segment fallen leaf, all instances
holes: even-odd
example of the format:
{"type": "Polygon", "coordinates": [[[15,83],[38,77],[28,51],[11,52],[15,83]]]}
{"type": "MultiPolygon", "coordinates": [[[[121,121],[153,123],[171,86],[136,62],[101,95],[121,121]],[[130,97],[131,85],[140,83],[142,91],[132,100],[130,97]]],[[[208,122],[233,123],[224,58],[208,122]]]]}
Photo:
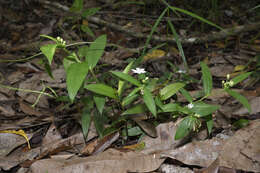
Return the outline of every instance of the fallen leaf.
{"type": "Polygon", "coordinates": [[[149,172],[158,169],[158,168],[164,160],[160,158],[159,154],[151,154],[147,155],[140,153],[131,151],[127,152],[123,152],[113,149],[109,149],[104,152],[97,155],[90,156],[85,158],[58,159],[49,159],[39,160],[33,163],[30,169],[32,173],[58,173],[56,172],[69,173],[74,172],[81,173],[85,172],[94,173],[116,173],[139,172],[149,172]]]}

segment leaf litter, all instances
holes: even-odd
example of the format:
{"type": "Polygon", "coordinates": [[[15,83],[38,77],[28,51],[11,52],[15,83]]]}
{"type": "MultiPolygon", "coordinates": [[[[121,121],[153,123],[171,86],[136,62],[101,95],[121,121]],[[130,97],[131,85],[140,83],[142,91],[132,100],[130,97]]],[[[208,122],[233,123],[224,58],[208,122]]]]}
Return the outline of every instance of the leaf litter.
{"type": "MultiPolygon", "coordinates": [[[[251,91],[241,88],[236,90],[245,95],[250,101],[253,111],[249,114],[247,110],[218,89],[213,89],[213,93],[208,99],[213,103],[225,106],[214,115],[217,123],[216,127],[222,131],[209,138],[204,134],[203,140],[190,136],[182,140],[174,140],[178,123],[169,122],[161,124],[156,127],[157,137],[144,136],[139,143],[145,143],[144,147],[140,151],[130,147],[115,146],[120,137],[108,138],[103,141],[97,138],[97,134],[92,123],[86,140],[80,130],[67,136],[61,133],[62,129],[57,124],[75,119],[78,121],[76,115],[63,111],[53,111],[54,107],[48,97],[42,96],[37,105],[36,109],[29,106],[36,102],[38,94],[27,92],[9,90],[5,88],[0,88],[0,111],[1,119],[0,130],[15,130],[24,129],[32,144],[32,149],[28,150],[26,141],[23,137],[14,134],[0,133],[0,170],[10,171],[18,166],[21,171],[34,173],[43,172],[89,172],[93,173],[112,172],[120,173],[129,172],[151,172],[156,170],[163,172],[217,172],[226,169],[231,172],[238,170],[260,172],[260,147],[259,135],[260,130],[259,113],[259,87],[251,91]],[[237,119],[242,116],[250,119],[250,116],[258,120],[250,121],[248,126],[233,132],[230,118],[237,119]],[[182,166],[166,163],[169,159],[182,162],[182,166]],[[61,114],[61,118],[53,117],[57,113],[61,114]],[[90,143],[94,140],[93,145],[85,145],[86,141],[90,143]],[[192,169],[194,165],[204,169],[192,169]]],[[[39,34],[50,34],[54,32],[60,19],[45,20],[50,17],[46,11],[35,6],[31,21],[36,23],[30,23],[24,14],[19,17],[11,9],[6,11],[0,21],[7,18],[13,21],[18,21],[27,25],[11,24],[5,20],[3,24],[12,34],[8,38],[3,35],[1,30],[0,48],[4,48],[1,57],[8,57],[15,60],[23,53],[31,53],[39,49],[39,34]],[[38,16],[43,16],[43,21],[38,22],[38,16]]],[[[65,79],[65,72],[59,66],[57,62],[53,63],[53,73],[54,79],[50,78],[43,70],[45,68],[37,63],[12,63],[1,65],[0,73],[6,75],[0,81],[18,88],[40,91],[44,88],[42,84],[55,88],[60,92],[66,88],[65,79]]],[[[252,50],[248,44],[241,43],[241,51],[228,53],[220,51],[226,45],[220,42],[215,43],[215,48],[210,52],[199,50],[199,54],[191,55],[198,59],[209,58],[210,70],[216,83],[226,78],[226,74],[231,74],[243,69],[238,65],[243,65],[254,55],[258,45],[256,40],[252,50]]],[[[114,66],[120,67],[126,60],[134,55],[133,49],[118,49],[106,52],[101,62],[114,66]]],[[[172,56],[163,51],[155,51],[145,57],[146,59],[153,58],[152,62],[147,62],[147,64],[159,61],[172,59],[177,65],[180,60],[179,53],[175,52],[172,56]]],[[[95,32],[105,32],[113,42],[118,42],[119,36],[116,32],[106,29],[95,32]]],[[[133,38],[120,33],[120,38],[124,47],[128,46],[128,42],[135,42],[133,38]]],[[[200,66],[198,62],[193,63],[190,72],[192,76],[199,76],[200,66]]],[[[74,31],[68,31],[63,38],[80,38],[74,31]]],[[[145,30],[139,25],[130,24],[136,27],[136,31],[145,30]]],[[[197,88],[190,92],[195,96],[201,89],[197,88]]],[[[159,62],[156,67],[159,72],[163,67],[159,62]]],[[[114,21],[113,17],[108,15],[104,18],[114,21]]],[[[184,99],[178,96],[178,101],[185,103],[184,99]]],[[[128,22],[121,21],[126,27],[128,22]]],[[[241,83],[242,87],[246,83],[241,83]]],[[[136,47],[135,51],[140,49],[136,47]]]]}

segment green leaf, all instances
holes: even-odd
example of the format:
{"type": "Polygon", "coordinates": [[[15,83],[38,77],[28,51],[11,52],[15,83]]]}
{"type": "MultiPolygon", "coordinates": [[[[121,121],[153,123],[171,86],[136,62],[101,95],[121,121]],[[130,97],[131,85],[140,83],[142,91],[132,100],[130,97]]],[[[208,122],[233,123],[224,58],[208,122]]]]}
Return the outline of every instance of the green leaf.
{"type": "Polygon", "coordinates": [[[45,55],[49,63],[50,65],[53,59],[53,55],[54,56],[57,45],[58,44],[49,44],[45,45],[40,48],[41,52],[45,55]]]}
{"type": "Polygon", "coordinates": [[[54,79],[53,75],[52,74],[51,67],[46,61],[44,64],[45,70],[49,76],[53,79],[54,79]]]}
{"type": "Polygon", "coordinates": [[[249,113],[251,112],[251,107],[247,99],[243,96],[237,92],[229,89],[227,88],[223,89],[230,95],[240,102],[244,107],[248,109],[249,113]]]}
{"type": "Polygon", "coordinates": [[[144,102],[149,110],[153,115],[154,116],[156,117],[156,109],[155,100],[154,102],[153,96],[150,91],[146,88],[144,88],[144,92],[143,97],[144,102]]]}
{"type": "Polygon", "coordinates": [[[192,104],[194,105],[193,106],[190,110],[195,113],[199,115],[199,117],[203,117],[208,115],[211,114],[216,111],[219,107],[218,105],[213,105],[207,104],[203,102],[196,102],[192,104]]]}
{"type": "Polygon", "coordinates": [[[69,66],[75,63],[75,62],[70,60],[66,58],[64,58],[63,61],[63,65],[66,73],[67,73],[69,66]]]}
{"type": "Polygon", "coordinates": [[[71,8],[70,7],[70,11],[75,12],[80,12],[83,8],[83,0],[74,0],[74,1],[71,8]]]}
{"type": "Polygon", "coordinates": [[[125,97],[122,101],[122,106],[124,107],[130,104],[135,100],[137,100],[135,99],[139,97],[139,95],[137,94],[133,94],[135,95],[129,95],[125,97]]]}
{"type": "Polygon", "coordinates": [[[179,124],[177,128],[177,130],[175,136],[175,140],[177,140],[183,138],[188,135],[191,131],[192,130],[196,130],[199,126],[200,128],[200,122],[196,117],[192,116],[188,116],[184,118],[179,124]]]}
{"type": "Polygon", "coordinates": [[[83,58],[87,53],[89,47],[87,46],[82,46],[79,48],[77,53],[80,58],[83,58]]]}
{"type": "Polygon", "coordinates": [[[89,65],[89,69],[91,70],[95,67],[102,55],[104,51],[106,44],[107,39],[106,35],[102,35],[98,37],[89,47],[85,56],[86,60],[87,61],[89,65]]]}
{"type": "Polygon", "coordinates": [[[66,75],[66,81],[68,93],[71,100],[72,101],[73,101],[78,91],[83,83],[84,79],[85,79],[88,72],[88,65],[85,61],[84,63],[77,63],[71,64],[68,68],[66,75]]]}
{"type": "Polygon", "coordinates": [[[204,92],[206,96],[210,95],[212,88],[213,83],[212,80],[212,76],[210,70],[207,65],[203,62],[200,63],[202,70],[202,74],[203,86],[204,92]]]}
{"type": "Polygon", "coordinates": [[[89,16],[91,16],[97,13],[101,8],[97,7],[99,8],[89,8],[84,11],[83,10],[82,17],[86,17],[85,18],[89,16]]]}
{"type": "Polygon", "coordinates": [[[206,123],[209,135],[210,134],[211,134],[213,126],[213,123],[212,114],[206,117],[206,123]]]}
{"type": "Polygon", "coordinates": [[[85,138],[86,139],[87,139],[88,131],[90,126],[91,120],[91,116],[88,110],[83,110],[83,115],[82,113],[81,121],[82,131],[85,138]]]}
{"type": "Polygon", "coordinates": [[[82,31],[86,33],[92,37],[95,37],[95,35],[93,31],[87,26],[85,25],[81,25],[80,27],[82,31]]]}
{"type": "Polygon", "coordinates": [[[249,120],[245,119],[239,119],[239,120],[233,123],[232,125],[237,129],[239,129],[245,127],[249,124],[249,120]]]}
{"type": "Polygon", "coordinates": [[[140,105],[137,105],[133,107],[128,109],[121,114],[122,115],[126,115],[137,114],[141,114],[146,112],[147,111],[147,107],[143,104],[138,104],[140,105]]]}
{"type": "Polygon", "coordinates": [[[164,105],[163,104],[163,103],[160,99],[159,95],[158,94],[155,98],[155,104],[162,110],[164,105]]]}
{"type": "Polygon", "coordinates": [[[138,80],[131,76],[122,72],[116,71],[110,71],[112,74],[118,77],[123,80],[130,82],[130,83],[139,87],[141,86],[141,84],[138,80]]]}
{"type": "Polygon", "coordinates": [[[162,89],[160,91],[160,95],[162,100],[165,100],[169,98],[179,91],[179,90],[185,86],[185,84],[183,83],[174,83],[169,85],[168,85],[162,89]]]}
{"type": "Polygon", "coordinates": [[[105,99],[106,101],[105,97],[99,96],[97,95],[93,97],[95,103],[98,110],[100,114],[102,114],[105,103],[105,99]]]}
{"type": "MultiPolygon", "coordinates": [[[[120,97],[124,89],[125,81],[121,81],[121,79],[118,83],[118,93],[119,97],[120,97]]],[[[134,63],[134,61],[133,61],[129,63],[124,70],[123,73],[128,74],[129,71],[131,70],[134,63]]]]}
{"type": "Polygon", "coordinates": [[[208,24],[221,30],[223,30],[221,27],[213,23],[208,20],[197,15],[193,13],[186,10],[171,6],[164,0],[163,0],[163,4],[164,2],[168,7],[169,8],[174,12],[175,10],[183,13],[188,15],[201,21],[208,24]]]}
{"type": "Polygon", "coordinates": [[[246,77],[247,79],[249,75],[250,76],[252,72],[246,72],[248,73],[244,73],[238,76],[237,76],[230,81],[234,81],[233,82],[232,86],[234,86],[240,82],[246,79],[246,77]]]}
{"type": "Polygon", "coordinates": [[[137,136],[143,134],[143,132],[140,127],[136,126],[137,127],[133,127],[128,129],[128,133],[126,134],[124,130],[122,136],[127,136],[125,135],[130,136],[137,136]]]}
{"type": "Polygon", "coordinates": [[[186,89],[182,88],[181,87],[180,91],[183,96],[184,96],[187,101],[191,103],[193,100],[192,96],[190,94],[186,89]]]}
{"type": "Polygon", "coordinates": [[[116,92],[116,90],[109,86],[104,84],[88,84],[90,85],[86,85],[85,88],[95,93],[100,94],[104,96],[111,97],[109,98],[117,99],[116,92]]]}
{"type": "Polygon", "coordinates": [[[178,49],[179,49],[179,52],[182,58],[183,62],[185,66],[185,70],[188,72],[189,69],[188,66],[184,52],[182,47],[181,40],[180,42],[179,37],[174,27],[174,26],[170,20],[167,20],[171,30],[176,41],[178,49]]]}
{"type": "Polygon", "coordinates": [[[40,37],[48,38],[49,39],[57,43],[57,39],[53,37],[46,35],[40,35],[40,37]]]}
{"type": "Polygon", "coordinates": [[[164,104],[162,108],[163,112],[174,112],[179,111],[180,106],[178,104],[174,103],[169,103],[165,105],[164,104]]]}
{"type": "Polygon", "coordinates": [[[93,118],[95,127],[97,132],[99,136],[99,138],[102,138],[104,135],[104,127],[105,117],[97,112],[98,111],[94,111],[94,115],[93,118]]]}
{"type": "MultiPolygon", "coordinates": [[[[145,45],[143,51],[141,55],[141,57],[143,57],[149,44],[153,34],[156,30],[157,26],[159,25],[161,20],[162,20],[164,15],[165,15],[168,10],[168,8],[165,8],[164,10],[157,19],[155,23],[152,28],[150,33],[146,40],[145,45]]],[[[136,64],[139,65],[139,63],[136,64]]],[[[141,59],[142,61],[142,58],[141,59]]]]}

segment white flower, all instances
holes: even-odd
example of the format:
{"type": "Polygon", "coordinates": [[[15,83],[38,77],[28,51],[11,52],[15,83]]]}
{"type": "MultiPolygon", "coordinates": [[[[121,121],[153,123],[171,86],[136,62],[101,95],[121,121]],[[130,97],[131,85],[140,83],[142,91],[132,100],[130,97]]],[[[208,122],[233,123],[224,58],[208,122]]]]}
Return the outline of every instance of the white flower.
{"type": "Polygon", "coordinates": [[[195,106],[191,103],[190,103],[186,106],[190,109],[191,109],[195,106]]]}
{"type": "Polygon", "coordinates": [[[193,42],[197,39],[195,38],[189,38],[188,40],[189,42],[193,42]]]}
{"type": "Polygon", "coordinates": [[[137,69],[132,69],[133,73],[140,74],[146,73],[145,69],[141,68],[135,68],[137,69]]]}
{"type": "Polygon", "coordinates": [[[230,74],[227,74],[227,80],[231,79],[230,78],[230,74]]]}
{"type": "Polygon", "coordinates": [[[177,73],[186,73],[186,71],[184,70],[178,70],[177,73]]]}

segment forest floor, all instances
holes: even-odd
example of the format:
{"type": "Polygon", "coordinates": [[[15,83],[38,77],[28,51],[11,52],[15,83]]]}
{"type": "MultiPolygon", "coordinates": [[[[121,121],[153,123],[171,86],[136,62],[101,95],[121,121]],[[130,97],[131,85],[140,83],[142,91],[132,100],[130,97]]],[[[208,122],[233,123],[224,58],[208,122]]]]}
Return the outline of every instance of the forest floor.
{"type": "MultiPolygon", "coordinates": [[[[63,1],[34,0],[12,1],[0,2],[0,135],[0,172],[38,173],[77,172],[106,173],[145,172],[183,173],[194,172],[212,173],[223,172],[260,172],[260,31],[260,8],[253,8],[259,6],[256,2],[236,1],[225,2],[213,8],[210,4],[201,4],[191,1],[187,3],[176,1],[173,5],[200,15],[220,26],[223,30],[209,25],[178,11],[164,16],[151,37],[149,35],[155,22],[166,7],[163,3],[133,3],[134,1],[119,1],[89,0],[84,5],[84,9],[100,8],[96,13],[85,18],[79,13],[70,11],[73,2],[63,1]],[[190,83],[187,89],[194,99],[202,89],[201,70],[200,62],[206,63],[210,70],[213,80],[212,94],[205,100],[210,104],[221,106],[212,116],[214,121],[212,133],[208,134],[206,127],[202,126],[199,131],[180,141],[174,139],[179,121],[170,121],[159,124],[156,128],[156,138],[145,135],[125,139],[119,131],[100,139],[93,123],[89,126],[88,137],[83,137],[81,126],[82,105],[71,104],[42,94],[42,91],[52,94],[52,89],[59,96],[67,96],[66,81],[66,76],[62,63],[65,53],[57,51],[50,67],[54,78],[50,77],[46,71],[45,58],[40,51],[40,47],[53,42],[39,35],[48,35],[55,38],[59,36],[69,44],[81,42],[91,42],[104,33],[107,37],[107,46],[101,59],[98,64],[98,77],[106,76],[109,71],[114,70],[122,71],[130,60],[139,58],[144,48],[151,51],[145,56],[141,67],[147,71],[151,77],[165,80],[171,77],[190,83]],[[233,90],[242,95],[247,99],[251,107],[251,113],[238,101],[223,91],[222,81],[226,81],[228,73],[231,78],[247,72],[253,72],[249,77],[235,86],[233,90]],[[188,73],[175,40],[168,25],[167,20],[172,22],[180,38],[189,69],[188,73]],[[164,44],[157,49],[151,50],[160,44],[164,44]],[[149,44],[145,44],[149,37],[149,44]]],[[[179,104],[188,104],[182,94],[177,94],[176,98],[179,104]]],[[[76,46],[69,49],[76,50],[76,46]]]]}

